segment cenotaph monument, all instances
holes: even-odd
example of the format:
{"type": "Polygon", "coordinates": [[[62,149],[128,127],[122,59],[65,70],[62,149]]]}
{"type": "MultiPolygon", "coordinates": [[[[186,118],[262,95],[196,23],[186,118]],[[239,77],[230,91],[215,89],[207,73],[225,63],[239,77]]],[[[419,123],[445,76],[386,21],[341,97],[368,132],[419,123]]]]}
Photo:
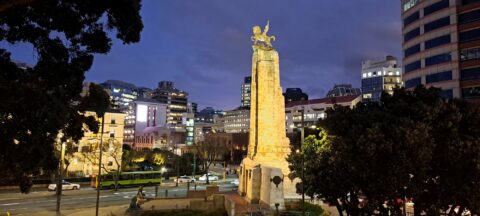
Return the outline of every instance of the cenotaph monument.
{"type": "Polygon", "coordinates": [[[250,123],[250,130],[248,150],[248,156],[244,158],[240,166],[240,182],[238,191],[248,202],[256,204],[264,204],[268,205],[273,209],[277,208],[284,209],[284,197],[290,195],[295,195],[295,183],[288,178],[290,171],[286,158],[290,153],[290,149],[289,140],[286,136],[285,123],[285,114],[284,99],[280,82],[279,55],[270,42],[276,37],[267,35],[269,28],[268,22],[262,33],[260,26],[254,26],[252,39],[253,43],[252,71],[251,94],[250,123]]]}

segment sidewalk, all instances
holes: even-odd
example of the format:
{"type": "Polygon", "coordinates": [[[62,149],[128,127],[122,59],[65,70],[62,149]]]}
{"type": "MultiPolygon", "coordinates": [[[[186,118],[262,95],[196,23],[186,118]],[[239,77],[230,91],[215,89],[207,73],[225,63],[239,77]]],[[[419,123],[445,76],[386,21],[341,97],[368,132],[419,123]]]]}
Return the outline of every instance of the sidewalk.
{"type": "MultiPolygon", "coordinates": [[[[190,203],[190,200],[204,200],[202,199],[194,199],[180,198],[178,199],[172,198],[168,199],[159,199],[151,200],[142,205],[142,210],[157,210],[180,209],[184,209],[188,207],[190,203]]],[[[128,208],[129,204],[124,205],[103,207],[99,208],[99,216],[120,216],[129,215],[125,213],[128,208]]],[[[88,216],[95,215],[95,207],[91,208],[88,208],[72,210],[66,210],[62,211],[62,216],[88,216]]],[[[52,211],[47,211],[43,212],[39,212],[35,213],[35,216],[49,216],[56,215],[56,212],[52,211]]]]}

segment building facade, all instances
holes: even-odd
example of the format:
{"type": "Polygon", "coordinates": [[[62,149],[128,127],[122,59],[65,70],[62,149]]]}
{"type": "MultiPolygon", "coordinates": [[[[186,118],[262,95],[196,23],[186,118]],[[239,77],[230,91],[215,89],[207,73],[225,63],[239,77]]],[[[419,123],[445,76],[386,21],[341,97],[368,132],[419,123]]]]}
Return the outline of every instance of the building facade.
{"type": "Polygon", "coordinates": [[[183,114],[188,112],[188,93],[184,91],[179,90],[174,87],[174,83],[170,81],[160,81],[158,87],[158,88],[153,91],[152,95],[152,99],[154,99],[161,103],[167,104],[167,122],[170,126],[181,128],[183,114]]]}
{"type": "Polygon", "coordinates": [[[353,88],[351,84],[337,84],[339,85],[334,85],[334,87],[328,91],[327,95],[325,96],[330,97],[337,97],[353,95],[359,95],[361,94],[361,90],[358,88],[353,88]]]}
{"type": "Polygon", "coordinates": [[[316,99],[304,101],[299,101],[287,103],[285,106],[286,120],[286,127],[287,133],[292,133],[296,128],[300,128],[302,125],[302,109],[304,114],[304,127],[310,127],[315,125],[321,119],[326,118],[326,110],[333,107],[334,105],[347,106],[353,108],[357,103],[361,102],[361,95],[360,94],[356,95],[352,95],[336,97],[328,97],[320,99],[316,99]]]}
{"type": "MultiPolygon", "coordinates": [[[[100,84],[104,89],[110,96],[110,98],[114,106],[119,110],[123,112],[127,110],[130,103],[138,98],[139,98],[139,93],[137,87],[133,84],[117,80],[108,80],[105,82],[100,84]]],[[[143,97],[143,92],[142,95],[143,97]]]]}
{"type": "Polygon", "coordinates": [[[223,119],[224,127],[224,131],[227,133],[245,133],[249,132],[250,122],[250,109],[242,108],[237,108],[237,109],[226,111],[222,119],[223,119]]]}
{"type": "Polygon", "coordinates": [[[125,124],[124,143],[129,145],[133,148],[137,148],[137,143],[141,141],[145,129],[149,127],[167,127],[167,105],[151,99],[143,99],[141,100],[136,100],[131,102],[127,111],[127,115],[125,120],[125,124]]]}
{"type": "Polygon", "coordinates": [[[406,88],[413,88],[420,84],[442,88],[441,95],[446,98],[462,98],[473,101],[479,102],[480,96],[480,0],[402,0],[403,44],[402,48],[404,53],[403,64],[404,75],[403,79],[406,88]]]}
{"type": "Polygon", "coordinates": [[[250,107],[251,93],[251,85],[252,77],[250,76],[244,78],[244,81],[241,86],[241,107],[250,107]]]}
{"type": "Polygon", "coordinates": [[[362,70],[361,74],[362,80],[362,96],[363,100],[379,101],[381,97],[382,91],[393,95],[393,90],[396,88],[402,87],[401,68],[397,64],[397,59],[392,56],[386,56],[385,60],[373,61],[369,60],[362,62],[362,70]]]}
{"type": "MultiPolygon", "coordinates": [[[[124,136],[124,125],[126,114],[118,112],[109,111],[105,113],[104,120],[104,129],[103,138],[101,132],[95,133],[90,131],[86,131],[83,138],[77,143],[73,144],[73,148],[69,148],[71,152],[67,152],[65,157],[69,161],[68,172],[76,176],[87,176],[96,175],[98,172],[98,167],[100,151],[100,139],[102,139],[103,152],[102,159],[102,167],[103,165],[102,173],[106,173],[108,171],[114,171],[121,166],[122,158],[122,148],[124,136]]],[[[94,112],[86,112],[85,116],[94,116],[99,123],[99,128],[101,128],[102,119],[97,117],[94,112]]]]}
{"type": "Polygon", "coordinates": [[[286,103],[295,101],[308,100],[308,96],[307,94],[303,92],[301,88],[287,88],[285,92],[283,95],[286,103]]]}

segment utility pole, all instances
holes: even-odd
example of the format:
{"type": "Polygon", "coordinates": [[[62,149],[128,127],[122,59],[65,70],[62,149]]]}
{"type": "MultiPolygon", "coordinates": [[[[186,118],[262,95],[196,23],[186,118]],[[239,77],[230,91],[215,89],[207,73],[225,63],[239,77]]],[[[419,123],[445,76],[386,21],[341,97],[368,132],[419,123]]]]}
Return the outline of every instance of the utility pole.
{"type": "Polygon", "coordinates": [[[96,207],[96,214],[94,215],[98,216],[99,210],[99,200],[100,196],[101,178],[101,170],[102,164],[103,146],[103,139],[104,129],[104,125],[105,113],[102,117],[101,130],[100,137],[99,154],[99,162],[97,180],[97,188],[96,207]]]}
{"type": "Polygon", "coordinates": [[[192,174],[193,178],[195,178],[196,170],[196,153],[194,150],[193,159],[193,170],[192,174]]]}
{"type": "Polygon", "coordinates": [[[304,142],[304,108],[302,105],[301,114],[301,146],[302,172],[302,215],[305,216],[305,195],[304,191],[305,185],[304,187],[305,181],[305,177],[304,156],[303,148],[304,142]]]}
{"type": "Polygon", "coordinates": [[[63,190],[62,185],[63,174],[64,164],[65,148],[65,144],[66,143],[62,142],[61,147],[61,156],[59,168],[57,185],[56,186],[56,190],[57,200],[56,209],[57,215],[60,215],[61,202],[62,188],[63,190]]]}

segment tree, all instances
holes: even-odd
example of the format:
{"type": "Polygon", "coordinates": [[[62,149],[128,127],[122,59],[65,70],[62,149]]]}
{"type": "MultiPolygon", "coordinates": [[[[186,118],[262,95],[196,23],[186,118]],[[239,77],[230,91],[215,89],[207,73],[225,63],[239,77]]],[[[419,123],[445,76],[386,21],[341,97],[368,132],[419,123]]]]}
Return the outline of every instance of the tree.
{"type": "Polygon", "coordinates": [[[109,138],[111,139],[105,140],[108,145],[104,145],[102,150],[100,152],[99,143],[100,142],[97,138],[93,144],[87,151],[82,151],[82,157],[88,161],[93,165],[98,165],[99,162],[102,170],[106,173],[110,173],[112,170],[107,168],[104,161],[112,158],[115,165],[115,170],[114,180],[115,182],[114,189],[118,191],[118,184],[120,173],[122,166],[122,146],[115,138],[109,138]],[[100,162],[100,154],[103,153],[102,160],[100,162]]]}
{"type": "MultiPolygon", "coordinates": [[[[101,1],[91,0],[1,0],[0,5],[0,40],[12,44],[23,43],[30,44],[35,52],[37,61],[33,66],[24,67],[14,62],[10,57],[10,52],[4,48],[0,48],[0,64],[3,68],[0,72],[0,91],[4,93],[0,97],[0,142],[4,150],[0,152],[0,169],[4,172],[0,174],[1,181],[28,183],[29,176],[54,170],[58,167],[54,144],[58,134],[62,132],[61,142],[68,140],[77,141],[84,135],[82,130],[84,123],[94,129],[95,125],[92,118],[83,115],[87,104],[93,104],[90,97],[80,98],[85,72],[92,66],[94,54],[107,54],[112,44],[107,32],[114,31],[116,37],[127,44],[140,41],[140,32],[143,27],[139,13],[141,0],[105,0],[101,1]]],[[[22,192],[27,192],[26,187],[21,186],[22,192]]]]}
{"type": "Polygon", "coordinates": [[[209,137],[211,138],[206,138],[205,141],[195,143],[195,149],[199,158],[202,161],[204,169],[207,175],[206,181],[206,185],[210,183],[208,176],[209,170],[210,165],[214,162],[221,158],[225,152],[227,148],[225,143],[220,142],[222,140],[217,137],[209,137]]]}
{"type": "MultiPolygon", "coordinates": [[[[419,87],[413,91],[396,90],[393,96],[384,94],[380,103],[369,103],[359,104],[353,109],[337,106],[327,111],[327,118],[318,124],[322,130],[319,140],[313,137],[308,137],[303,146],[302,153],[305,160],[305,177],[304,181],[307,195],[320,198],[336,206],[341,216],[344,210],[350,215],[371,215],[377,211],[384,215],[401,215],[405,197],[413,198],[415,205],[415,214],[437,215],[449,209],[453,215],[452,206],[460,206],[460,213],[466,208],[477,214],[480,194],[476,185],[480,184],[480,125],[480,110],[478,106],[459,100],[443,100],[439,95],[439,89],[419,87]],[[388,208],[383,208],[386,202],[388,208]]],[[[302,167],[299,161],[300,155],[293,152],[289,157],[293,177],[299,177],[302,167]]]]}

